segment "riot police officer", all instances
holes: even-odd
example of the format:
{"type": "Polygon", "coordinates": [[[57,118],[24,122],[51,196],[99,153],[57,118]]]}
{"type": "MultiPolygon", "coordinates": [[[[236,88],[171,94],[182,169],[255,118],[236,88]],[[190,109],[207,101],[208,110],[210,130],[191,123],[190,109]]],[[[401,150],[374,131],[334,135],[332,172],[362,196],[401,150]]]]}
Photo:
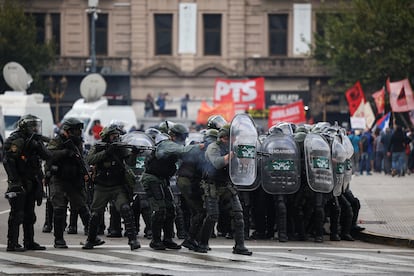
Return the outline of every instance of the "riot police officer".
{"type": "Polygon", "coordinates": [[[94,145],[89,152],[87,158],[88,164],[95,166],[96,171],[94,196],[91,208],[91,217],[89,223],[89,230],[88,237],[83,249],[91,249],[95,246],[101,245],[105,242],[97,237],[98,228],[100,223],[100,219],[109,201],[113,200],[116,208],[120,213],[123,219],[130,249],[133,250],[140,248],[140,244],[137,239],[135,221],[132,209],[129,204],[132,200],[132,190],[136,176],[126,167],[125,162],[132,166],[136,161],[136,151],[130,151],[126,144],[119,142],[120,136],[120,130],[115,126],[104,127],[100,134],[102,142],[94,145]]]}
{"type": "Polygon", "coordinates": [[[192,145],[184,146],[183,144],[188,134],[188,128],[181,124],[177,123],[169,128],[168,135],[161,133],[156,135],[155,139],[156,145],[156,150],[152,157],[148,158],[146,162],[145,170],[142,176],[142,184],[149,200],[152,212],[151,218],[152,234],[152,240],[149,246],[156,250],[175,249],[179,249],[182,247],[172,240],[174,233],[175,205],[173,195],[169,183],[170,178],[176,173],[177,167],[176,163],[183,154],[189,151],[194,147],[199,145],[192,145]],[[161,234],[162,230],[164,235],[161,241],[161,234]]]}
{"type": "Polygon", "coordinates": [[[202,195],[203,193],[200,184],[202,176],[202,169],[205,163],[205,157],[204,159],[205,150],[209,144],[217,140],[218,132],[216,129],[207,129],[203,137],[204,149],[196,148],[183,156],[181,165],[177,173],[178,177],[177,184],[190,211],[190,223],[188,231],[188,236],[181,245],[193,251],[198,246],[198,237],[205,214],[205,209],[203,205],[202,195]]]}
{"type": "Polygon", "coordinates": [[[27,250],[45,250],[46,248],[34,241],[34,223],[36,222],[35,207],[35,201],[39,207],[41,203],[43,194],[42,183],[43,173],[41,165],[41,159],[46,160],[50,158],[50,153],[43,144],[44,140],[41,135],[41,120],[37,117],[29,114],[22,116],[18,123],[18,128],[6,140],[4,144],[4,155],[3,164],[8,178],[7,182],[8,186],[5,196],[9,200],[10,210],[8,221],[7,246],[7,251],[14,251],[19,252],[27,250]],[[23,224],[24,237],[23,242],[24,247],[18,244],[20,224],[23,224]]]}
{"type": "Polygon", "coordinates": [[[233,248],[233,254],[252,255],[252,252],[245,247],[244,242],[244,227],[243,212],[236,188],[230,179],[228,170],[229,166],[229,162],[235,153],[229,150],[229,124],[220,128],[218,135],[219,140],[209,145],[205,153],[206,161],[206,165],[203,171],[203,177],[202,186],[204,190],[204,202],[206,209],[206,215],[201,230],[199,247],[196,248],[196,252],[205,253],[209,250],[208,242],[219,215],[219,202],[226,202],[225,208],[231,211],[232,220],[234,228],[234,233],[235,245],[233,248]]]}
{"type": "MultiPolygon", "coordinates": [[[[48,149],[52,152],[52,157],[47,164],[47,169],[50,173],[51,177],[50,182],[50,197],[52,202],[53,210],[54,238],[55,236],[54,248],[68,248],[64,239],[63,234],[66,223],[66,215],[68,203],[70,203],[71,213],[74,212],[79,215],[85,227],[87,227],[90,217],[90,212],[86,202],[86,198],[85,181],[89,181],[88,176],[88,169],[83,159],[82,131],[83,127],[83,123],[79,120],[75,118],[66,118],[62,123],[61,132],[49,142],[48,149]]],[[[77,223],[77,215],[75,221],[77,223]]]]}

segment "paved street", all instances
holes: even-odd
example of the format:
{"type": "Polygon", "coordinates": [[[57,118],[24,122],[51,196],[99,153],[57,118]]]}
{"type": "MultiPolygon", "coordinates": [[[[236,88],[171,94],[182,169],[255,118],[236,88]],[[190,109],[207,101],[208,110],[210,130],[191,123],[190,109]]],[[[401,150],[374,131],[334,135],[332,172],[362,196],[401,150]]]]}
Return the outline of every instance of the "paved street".
{"type": "MultiPolygon", "coordinates": [[[[331,242],[326,235],[324,244],[317,244],[311,241],[280,243],[276,241],[246,241],[247,246],[255,253],[251,257],[231,254],[232,240],[221,238],[211,239],[212,250],[207,255],[186,250],[158,252],[148,248],[149,241],[140,235],[141,249],[131,252],[128,247],[126,238],[111,238],[103,237],[107,244],[90,251],[81,250],[81,244],[86,238],[81,231],[76,235],[64,235],[70,249],[60,250],[53,248],[53,234],[42,233],[41,229],[44,219],[44,204],[37,208],[38,220],[35,226],[36,240],[47,247],[46,251],[15,253],[5,252],[9,205],[2,196],[0,200],[0,274],[23,275],[88,275],[92,273],[103,275],[140,275],[145,274],[168,275],[185,275],[196,273],[205,275],[222,274],[234,275],[239,274],[247,275],[274,274],[346,275],[367,274],[375,275],[382,274],[402,275],[411,274],[414,269],[414,251],[412,244],[414,233],[414,215],[412,211],[414,203],[414,193],[412,189],[414,182],[414,175],[398,178],[378,174],[354,177],[351,185],[354,193],[361,201],[360,225],[367,228],[362,234],[361,239],[369,241],[342,242],[331,242]]],[[[6,189],[6,179],[3,166],[0,166],[0,190],[2,194],[6,189]]],[[[81,225],[79,220],[79,229],[83,229],[81,225]]]]}

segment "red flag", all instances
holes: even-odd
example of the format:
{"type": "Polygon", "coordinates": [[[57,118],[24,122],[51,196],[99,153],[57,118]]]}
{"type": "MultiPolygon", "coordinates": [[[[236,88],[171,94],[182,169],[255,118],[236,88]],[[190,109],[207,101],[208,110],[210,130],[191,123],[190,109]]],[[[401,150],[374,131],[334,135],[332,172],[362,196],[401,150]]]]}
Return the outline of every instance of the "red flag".
{"type": "Polygon", "coordinates": [[[383,87],[382,89],[372,94],[372,96],[376,105],[377,111],[380,114],[384,112],[385,108],[385,91],[383,87]]]}
{"type": "Polygon", "coordinates": [[[390,104],[393,112],[405,112],[414,110],[414,101],[413,92],[410,84],[408,79],[401,80],[396,82],[390,82],[389,77],[386,82],[387,88],[390,98],[390,104]]]}
{"type": "Polygon", "coordinates": [[[306,119],[304,109],[303,101],[301,100],[286,105],[280,106],[271,106],[269,109],[268,128],[280,122],[288,122],[297,124],[306,122],[306,119]]]}
{"type": "Polygon", "coordinates": [[[349,107],[350,115],[353,116],[356,110],[357,110],[361,103],[365,103],[365,96],[359,81],[357,81],[354,86],[347,90],[345,94],[349,107]]]}

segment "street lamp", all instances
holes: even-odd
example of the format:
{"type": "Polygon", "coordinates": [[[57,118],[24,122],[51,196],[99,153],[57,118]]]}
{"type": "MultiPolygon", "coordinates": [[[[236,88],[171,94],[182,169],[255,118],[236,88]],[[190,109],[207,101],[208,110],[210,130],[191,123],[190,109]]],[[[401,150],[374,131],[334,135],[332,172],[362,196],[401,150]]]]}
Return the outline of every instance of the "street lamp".
{"type": "Polygon", "coordinates": [[[98,3],[99,5],[99,0],[88,0],[88,9],[86,10],[90,15],[90,29],[91,27],[90,34],[90,41],[91,39],[90,46],[90,50],[91,68],[90,72],[92,73],[96,73],[96,61],[95,34],[96,36],[95,22],[97,19],[99,10],[97,9],[98,3]]]}
{"type": "Polygon", "coordinates": [[[60,101],[63,97],[67,88],[68,82],[66,77],[64,76],[58,81],[60,82],[56,82],[54,78],[50,76],[48,80],[49,93],[51,97],[51,98],[55,100],[55,123],[57,123],[60,121],[59,110],[59,105],[60,101]]]}

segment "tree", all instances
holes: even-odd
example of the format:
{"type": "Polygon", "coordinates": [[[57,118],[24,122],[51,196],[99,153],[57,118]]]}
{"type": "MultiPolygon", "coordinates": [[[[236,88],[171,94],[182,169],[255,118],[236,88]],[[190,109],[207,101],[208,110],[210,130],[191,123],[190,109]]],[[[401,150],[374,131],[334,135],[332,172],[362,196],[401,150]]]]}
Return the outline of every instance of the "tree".
{"type": "Polygon", "coordinates": [[[341,92],[350,87],[359,79],[366,92],[375,92],[385,85],[385,80],[390,77],[391,81],[414,77],[414,10],[413,1],[409,0],[353,0],[348,2],[333,13],[324,13],[318,16],[319,31],[315,35],[315,42],[313,54],[315,59],[332,69],[333,76],[329,83],[341,92]]]}
{"type": "MultiPolygon", "coordinates": [[[[5,64],[11,61],[19,62],[25,68],[27,72],[31,74],[34,82],[30,90],[35,90],[42,85],[39,76],[39,72],[45,70],[54,59],[54,49],[52,44],[48,43],[37,43],[36,40],[37,33],[35,23],[33,17],[24,13],[23,7],[18,4],[13,0],[5,0],[0,2],[0,69],[2,70],[5,64]]],[[[9,89],[1,73],[0,84],[0,93],[9,89]]]]}

